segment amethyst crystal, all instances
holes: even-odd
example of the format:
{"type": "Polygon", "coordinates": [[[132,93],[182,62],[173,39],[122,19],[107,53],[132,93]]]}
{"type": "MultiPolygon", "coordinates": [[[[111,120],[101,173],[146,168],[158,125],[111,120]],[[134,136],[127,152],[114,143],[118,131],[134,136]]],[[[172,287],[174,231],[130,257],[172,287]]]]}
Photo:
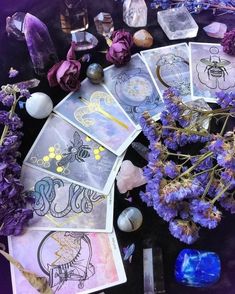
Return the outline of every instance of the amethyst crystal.
{"type": "Polygon", "coordinates": [[[58,61],[57,53],[56,53],[54,45],[51,39],[47,28],[45,24],[36,17],[28,13],[27,13],[24,20],[24,28],[23,30],[30,55],[36,74],[41,75],[45,75],[49,68],[58,61]]]}

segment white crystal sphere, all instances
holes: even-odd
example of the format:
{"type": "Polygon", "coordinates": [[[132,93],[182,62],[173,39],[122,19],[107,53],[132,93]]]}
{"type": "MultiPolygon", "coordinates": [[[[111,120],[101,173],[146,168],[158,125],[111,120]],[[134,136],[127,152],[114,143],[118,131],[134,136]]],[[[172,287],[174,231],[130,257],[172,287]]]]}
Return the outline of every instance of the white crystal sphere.
{"type": "Polygon", "coordinates": [[[40,92],[36,92],[32,94],[31,94],[30,98],[26,100],[26,110],[30,116],[34,117],[32,118],[41,119],[46,118],[51,113],[53,108],[53,104],[51,99],[47,94],[40,92]]]}
{"type": "Polygon", "coordinates": [[[141,211],[138,209],[134,207],[127,207],[119,216],[117,222],[117,224],[120,230],[126,232],[131,232],[137,230],[141,225],[143,221],[143,217],[141,211]]]}

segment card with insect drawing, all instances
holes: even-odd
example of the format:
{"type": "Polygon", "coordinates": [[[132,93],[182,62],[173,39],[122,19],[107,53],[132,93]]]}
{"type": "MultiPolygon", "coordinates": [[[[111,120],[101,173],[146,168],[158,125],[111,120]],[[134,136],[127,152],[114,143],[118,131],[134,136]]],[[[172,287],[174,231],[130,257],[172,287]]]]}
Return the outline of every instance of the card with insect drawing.
{"type": "Polygon", "coordinates": [[[34,218],[29,222],[30,229],[43,230],[58,230],[99,232],[111,232],[113,225],[113,215],[114,187],[107,196],[77,184],[72,183],[66,180],[62,179],[55,175],[51,175],[43,171],[33,168],[29,166],[23,165],[21,175],[21,182],[24,187],[24,192],[35,200],[29,204],[34,213],[34,218]]]}
{"type": "Polygon", "coordinates": [[[81,84],[81,88],[78,92],[74,92],[70,94],[55,107],[54,111],[59,115],[106,148],[117,155],[121,155],[132,142],[139,133],[132,121],[129,118],[121,107],[102,85],[94,85],[86,78],[81,84]]]}
{"type": "MultiPolygon", "coordinates": [[[[8,238],[9,248],[10,254],[18,260],[22,264],[24,268],[48,279],[48,281],[53,293],[62,294],[84,294],[93,292],[116,285],[126,282],[126,277],[115,233],[108,234],[102,233],[91,233],[62,231],[58,232],[48,231],[38,231],[28,230],[25,234],[15,237],[13,236],[8,238]]],[[[36,294],[38,293],[15,267],[11,265],[11,273],[13,289],[13,294],[36,294]]]]}
{"type": "Polygon", "coordinates": [[[194,42],[190,43],[189,42],[190,54],[191,84],[192,88],[192,93],[195,98],[205,98],[209,102],[216,102],[215,96],[216,97],[215,93],[221,91],[235,91],[235,57],[229,55],[223,52],[223,48],[220,44],[206,43],[192,43],[194,42]]]}
{"type": "Polygon", "coordinates": [[[149,50],[141,51],[141,53],[158,90],[159,90],[161,97],[164,91],[170,87],[173,87],[178,89],[183,100],[186,101],[190,101],[191,99],[190,79],[189,62],[189,51],[188,47],[186,43],[181,43],[179,44],[151,49],[149,50]]]}
{"type": "Polygon", "coordinates": [[[31,148],[24,161],[25,165],[29,165],[53,175],[56,175],[60,178],[107,195],[110,191],[119,168],[123,157],[118,157],[108,150],[57,115],[51,114],[38,136],[35,142],[31,148]]]}
{"type": "Polygon", "coordinates": [[[163,110],[164,106],[162,99],[161,99],[149,73],[144,62],[139,54],[134,54],[129,63],[122,67],[118,68],[113,65],[104,69],[104,84],[111,93],[116,99],[126,112],[135,124],[136,124],[137,128],[141,128],[139,124],[140,117],[144,111],[148,111],[153,118],[158,119],[162,110],[163,110]]]}

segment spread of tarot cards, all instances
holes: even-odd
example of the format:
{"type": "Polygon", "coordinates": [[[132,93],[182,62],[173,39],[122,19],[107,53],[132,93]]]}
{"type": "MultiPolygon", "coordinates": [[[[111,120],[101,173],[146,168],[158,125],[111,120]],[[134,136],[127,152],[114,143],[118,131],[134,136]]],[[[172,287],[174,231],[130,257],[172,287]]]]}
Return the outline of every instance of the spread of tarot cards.
{"type": "MultiPolygon", "coordinates": [[[[125,282],[126,278],[113,227],[114,181],[127,149],[141,131],[140,119],[143,112],[148,111],[155,120],[159,119],[161,113],[164,109],[163,92],[170,87],[178,89],[184,103],[190,103],[197,99],[204,99],[208,102],[215,102],[215,93],[222,90],[227,91],[235,91],[235,58],[227,55],[219,44],[196,43],[181,43],[179,44],[142,51],[141,54],[134,54],[127,65],[120,67],[110,66],[104,69],[104,84],[92,84],[87,78],[82,82],[80,90],[69,94],[54,108],[54,113],[50,115],[26,157],[22,169],[21,180],[25,192],[35,200],[30,205],[34,212],[34,218],[30,220],[28,231],[14,242],[16,237],[9,237],[10,252],[20,261],[25,268],[48,278],[51,287],[54,293],[88,293],[125,282]],[[31,244],[30,252],[24,250],[25,244],[31,244]]],[[[17,270],[11,268],[14,293],[34,293],[34,291],[17,270]]],[[[203,104],[198,102],[198,107],[203,104]]]]}

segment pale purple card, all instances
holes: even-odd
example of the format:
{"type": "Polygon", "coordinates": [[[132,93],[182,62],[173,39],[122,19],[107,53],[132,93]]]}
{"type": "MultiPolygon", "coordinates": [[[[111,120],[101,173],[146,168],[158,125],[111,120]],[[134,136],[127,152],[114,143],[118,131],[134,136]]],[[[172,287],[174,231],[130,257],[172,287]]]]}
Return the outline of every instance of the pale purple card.
{"type": "Polygon", "coordinates": [[[192,93],[195,98],[205,98],[209,102],[215,102],[216,92],[223,91],[235,91],[235,57],[227,54],[223,52],[223,48],[220,44],[200,43],[195,43],[191,42],[193,43],[189,43],[190,53],[191,82],[192,89],[192,93]]]}
{"type": "Polygon", "coordinates": [[[30,205],[34,212],[34,218],[29,223],[30,229],[45,230],[57,230],[63,231],[67,230],[72,231],[107,232],[111,232],[113,227],[113,213],[114,189],[113,187],[107,196],[70,182],[60,178],[55,175],[53,176],[43,171],[33,168],[29,166],[23,165],[21,175],[21,182],[24,187],[24,192],[31,196],[34,200],[30,205]]]}
{"type": "Polygon", "coordinates": [[[182,43],[173,45],[141,51],[141,55],[142,55],[152,77],[162,97],[164,91],[170,87],[173,87],[178,89],[184,101],[190,101],[191,99],[190,79],[189,60],[189,51],[188,47],[186,43],[182,43]]]}
{"type": "Polygon", "coordinates": [[[119,156],[125,151],[139,133],[133,123],[121,107],[107,91],[105,87],[101,85],[93,84],[86,78],[81,85],[81,89],[77,92],[73,92],[63,99],[54,109],[55,112],[69,122],[86,134],[98,142],[103,146],[115,154],[119,156]]]}
{"type": "MultiPolygon", "coordinates": [[[[70,232],[28,231],[23,235],[15,237],[9,237],[9,250],[11,255],[15,258],[27,269],[47,278],[54,293],[61,294],[66,294],[89,293],[126,282],[126,277],[121,258],[115,234],[70,232]]],[[[13,290],[13,294],[36,294],[38,293],[15,267],[11,266],[11,270],[13,290]]]]}
{"type": "Polygon", "coordinates": [[[111,189],[119,167],[122,161],[122,157],[118,157],[108,150],[57,115],[52,114],[48,119],[26,157],[24,163],[46,172],[52,175],[56,175],[60,178],[74,183],[107,195],[111,189]]]}

